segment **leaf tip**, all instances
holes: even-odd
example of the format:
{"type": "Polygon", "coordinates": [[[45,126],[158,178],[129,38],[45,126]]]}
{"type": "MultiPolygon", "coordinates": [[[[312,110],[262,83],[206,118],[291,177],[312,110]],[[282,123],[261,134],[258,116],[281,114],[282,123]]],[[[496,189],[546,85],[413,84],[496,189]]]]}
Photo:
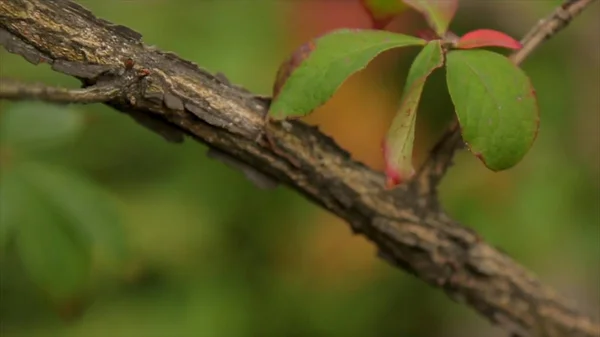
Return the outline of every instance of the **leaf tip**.
{"type": "Polygon", "coordinates": [[[390,151],[391,151],[390,147],[387,145],[387,141],[385,139],[382,143],[382,147],[384,155],[386,183],[385,184],[386,189],[391,189],[411,179],[415,175],[415,171],[413,167],[412,168],[411,158],[403,157],[399,164],[392,160],[390,151]]]}
{"type": "Polygon", "coordinates": [[[398,186],[411,179],[415,174],[415,172],[413,168],[410,173],[407,176],[403,177],[397,172],[399,171],[388,171],[386,168],[386,183],[385,188],[388,189],[392,189],[398,186]],[[389,174],[392,173],[391,175],[389,174]]]}
{"type": "Polygon", "coordinates": [[[477,158],[487,167],[489,167],[487,163],[485,158],[481,152],[477,152],[473,151],[472,150],[469,145],[469,147],[473,155],[477,158]]]}

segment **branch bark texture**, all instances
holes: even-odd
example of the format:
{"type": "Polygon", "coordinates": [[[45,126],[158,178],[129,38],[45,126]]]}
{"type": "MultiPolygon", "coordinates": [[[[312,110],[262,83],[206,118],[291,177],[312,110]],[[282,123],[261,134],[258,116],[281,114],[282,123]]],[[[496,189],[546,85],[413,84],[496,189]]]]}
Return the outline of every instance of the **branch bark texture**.
{"type": "MultiPolygon", "coordinates": [[[[475,232],[449,218],[431,197],[444,165],[397,189],[385,190],[383,175],[355,161],[333,141],[315,128],[298,121],[280,123],[266,121],[267,101],[231,84],[221,76],[212,75],[191,62],[144,44],[139,33],[100,19],[79,5],[69,0],[3,0],[0,4],[0,43],[10,52],[19,54],[34,64],[49,63],[54,70],[81,79],[84,88],[77,91],[73,102],[81,102],[91,91],[95,99],[129,115],[171,141],[182,141],[185,135],[204,143],[221,155],[214,157],[236,162],[245,170],[250,170],[291,187],[317,204],[346,220],[354,232],[366,236],[378,247],[381,257],[433,286],[444,290],[452,299],[466,304],[514,336],[561,336],[583,337],[600,336],[600,326],[589,317],[577,311],[572,304],[509,257],[483,241],[475,232]],[[119,88],[118,94],[104,92],[107,85],[119,88]]],[[[19,88],[31,98],[47,99],[48,90],[24,89],[12,82],[13,91],[19,88]]],[[[452,156],[438,156],[443,163],[449,162],[452,156]]],[[[74,92],[62,92],[63,99],[74,92]]]]}

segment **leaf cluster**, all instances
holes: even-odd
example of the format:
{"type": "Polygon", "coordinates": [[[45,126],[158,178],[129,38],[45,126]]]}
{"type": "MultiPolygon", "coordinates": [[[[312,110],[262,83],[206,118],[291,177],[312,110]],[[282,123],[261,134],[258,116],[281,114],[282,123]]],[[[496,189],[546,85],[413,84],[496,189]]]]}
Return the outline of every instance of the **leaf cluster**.
{"type": "Polygon", "coordinates": [[[482,49],[486,47],[499,47],[511,49],[521,49],[520,43],[504,33],[488,29],[480,29],[458,36],[447,30],[458,8],[458,0],[362,0],[363,7],[367,10],[373,20],[373,29],[341,29],[330,32],[302,45],[280,66],[273,90],[273,102],[268,113],[272,119],[298,118],[307,115],[328,101],[350,75],[365,68],[377,55],[392,49],[404,47],[418,47],[422,48],[410,66],[395,117],[383,142],[382,149],[386,164],[387,186],[392,187],[407,181],[414,175],[412,157],[416,118],[419,103],[427,78],[438,69],[445,69],[447,86],[461,130],[463,139],[471,152],[493,171],[505,170],[512,167],[522,160],[532,145],[537,135],[539,124],[539,115],[536,94],[528,76],[507,57],[499,53],[482,49]],[[417,37],[385,31],[386,24],[406,10],[417,11],[424,17],[432,31],[429,38],[417,37]]]}

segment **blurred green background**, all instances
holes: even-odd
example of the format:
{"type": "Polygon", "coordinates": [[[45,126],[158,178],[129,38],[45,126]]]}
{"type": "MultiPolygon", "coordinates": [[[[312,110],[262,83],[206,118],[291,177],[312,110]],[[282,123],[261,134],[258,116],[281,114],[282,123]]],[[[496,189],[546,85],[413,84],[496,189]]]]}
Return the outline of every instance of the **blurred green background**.
{"type": "MultiPolygon", "coordinates": [[[[240,174],[206,157],[206,147],[188,139],[182,144],[170,144],[135,123],[132,119],[103,106],[52,106],[39,103],[0,103],[0,332],[3,337],[32,336],[98,337],[205,336],[422,336],[504,336],[501,332],[470,310],[375,257],[374,247],[361,237],[352,236],[348,226],[283,186],[271,192],[257,189],[240,174]]],[[[523,65],[537,89],[541,110],[541,132],[526,160],[507,172],[491,173],[466,151],[459,154],[441,189],[443,202],[449,212],[521,262],[596,318],[600,318],[600,188],[599,88],[600,78],[600,22],[594,17],[597,5],[541,48],[523,65]]],[[[357,1],[227,0],[78,0],[98,16],[141,32],[146,43],[175,52],[214,72],[224,72],[231,81],[262,94],[269,94],[278,64],[302,42],[328,30],[341,27],[366,27],[368,22],[357,1]]],[[[382,54],[367,70],[352,77],[329,103],[309,118],[351,151],[354,157],[380,170],[382,166],[379,141],[388,127],[413,50],[382,54]]],[[[496,28],[519,38],[559,2],[549,1],[463,1],[452,29],[459,34],[475,28],[496,28]]],[[[427,87],[419,118],[416,160],[421,161],[452,112],[442,73],[437,73],[427,87]]],[[[0,54],[0,75],[53,85],[78,86],[76,81],[51,71],[48,66],[35,66],[2,50],[0,54]]],[[[392,24],[393,31],[413,32],[425,26],[418,16],[408,13],[392,24]]]]}

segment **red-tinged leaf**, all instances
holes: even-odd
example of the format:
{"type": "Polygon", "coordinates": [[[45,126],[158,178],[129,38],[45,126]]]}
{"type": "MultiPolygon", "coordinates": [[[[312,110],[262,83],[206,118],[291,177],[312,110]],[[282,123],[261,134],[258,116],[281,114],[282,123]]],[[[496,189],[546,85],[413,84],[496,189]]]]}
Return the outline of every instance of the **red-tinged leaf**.
{"type": "Polygon", "coordinates": [[[449,92],[455,107],[463,138],[472,153],[477,157],[492,171],[501,171],[512,167],[522,160],[535,140],[539,126],[539,111],[535,92],[529,79],[523,71],[506,57],[500,54],[481,49],[474,50],[452,50],[446,56],[446,75],[449,92]]]}
{"type": "Polygon", "coordinates": [[[412,155],[417,111],[421,95],[427,78],[435,70],[443,66],[444,62],[444,56],[440,40],[435,40],[428,43],[416,57],[412,64],[406,81],[406,85],[401,100],[399,109],[384,140],[383,147],[385,163],[385,172],[387,180],[386,187],[391,188],[408,180],[414,175],[414,169],[412,163],[412,155]]]}
{"type": "Polygon", "coordinates": [[[361,4],[369,14],[373,22],[373,28],[378,29],[382,29],[393,20],[393,18],[406,10],[408,6],[400,0],[360,0],[361,4]]]}
{"type": "Polygon", "coordinates": [[[455,47],[459,49],[468,49],[484,47],[502,47],[516,50],[522,48],[521,43],[504,33],[498,31],[487,29],[480,29],[465,34],[459,39],[455,47]]]}
{"type": "Polygon", "coordinates": [[[273,101],[277,98],[281,89],[294,70],[308,57],[315,47],[315,41],[308,41],[302,45],[284,62],[280,66],[278,70],[276,75],[276,79],[273,88],[273,101]]]}
{"type": "Polygon", "coordinates": [[[440,37],[444,37],[450,23],[454,17],[455,14],[458,7],[458,0],[403,0],[403,2],[419,12],[425,17],[429,25],[436,33],[440,37]]]}
{"type": "Polygon", "coordinates": [[[425,45],[426,41],[415,37],[379,30],[341,29],[329,33],[300,47],[279,69],[276,82],[273,89],[273,99],[269,112],[271,118],[282,119],[307,115],[330,99],[344,81],[354,73],[365,68],[371,60],[381,53],[391,49],[408,46],[420,46],[425,45]]]}

